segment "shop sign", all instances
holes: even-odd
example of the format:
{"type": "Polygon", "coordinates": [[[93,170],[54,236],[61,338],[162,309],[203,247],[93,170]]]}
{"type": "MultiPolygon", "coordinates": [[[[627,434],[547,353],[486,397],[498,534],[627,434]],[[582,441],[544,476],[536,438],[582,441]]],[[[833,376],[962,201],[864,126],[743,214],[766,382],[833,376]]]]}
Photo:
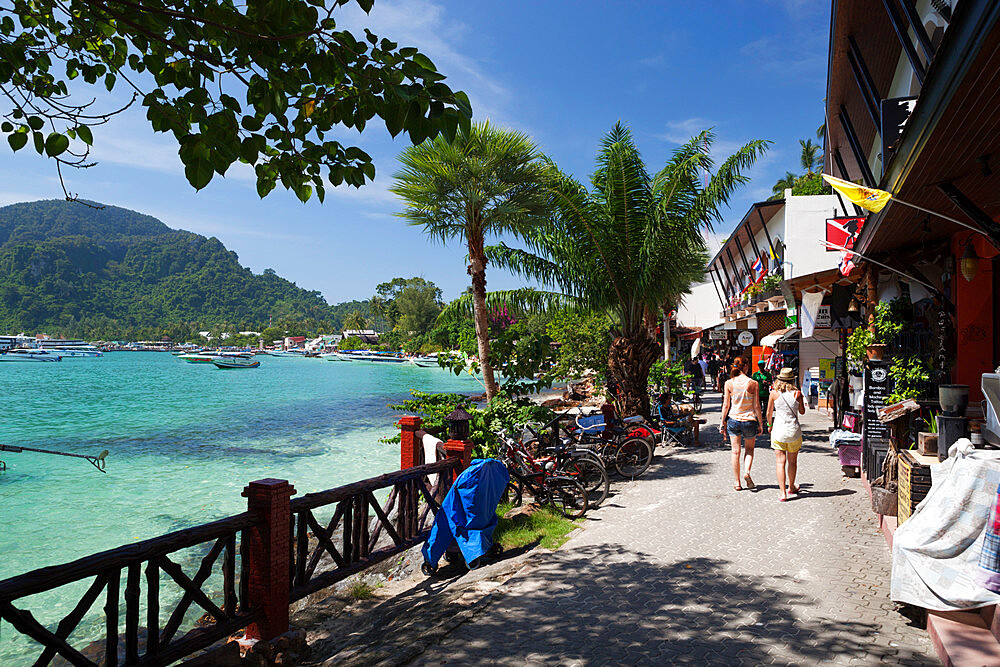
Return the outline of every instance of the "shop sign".
{"type": "MultiPolygon", "coordinates": [[[[826,243],[853,250],[854,243],[864,226],[867,217],[835,217],[826,219],[826,243]]],[[[826,245],[827,252],[841,252],[841,249],[826,245]]]]}
{"type": "Polygon", "coordinates": [[[889,444],[890,430],[888,425],[881,422],[878,418],[877,411],[886,405],[889,394],[889,367],[887,363],[880,361],[869,361],[865,363],[864,378],[864,417],[863,432],[866,450],[885,449],[889,444]]]}
{"type": "Polygon", "coordinates": [[[751,331],[745,330],[741,331],[737,338],[737,342],[744,347],[748,347],[752,345],[754,341],[754,335],[751,331]]]}
{"type": "Polygon", "coordinates": [[[832,321],[831,310],[831,305],[820,305],[815,322],[815,328],[831,328],[832,321]]]}
{"type": "Polygon", "coordinates": [[[709,340],[728,340],[728,331],[724,330],[713,330],[715,329],[709,331],[709,340]]]}

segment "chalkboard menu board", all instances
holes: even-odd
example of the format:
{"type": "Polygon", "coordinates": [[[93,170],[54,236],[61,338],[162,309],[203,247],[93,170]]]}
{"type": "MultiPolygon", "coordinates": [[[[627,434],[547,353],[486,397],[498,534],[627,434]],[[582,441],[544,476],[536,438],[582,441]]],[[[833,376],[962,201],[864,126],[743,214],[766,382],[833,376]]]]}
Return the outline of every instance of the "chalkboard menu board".
{"type": "MultiPolygon", "coordinates": [[[[871,455],[877,450],[886,451],[889,446],[890,430],[888,425],[879,421],[877,414],[878,410],[886,405],[890,393],[889,380],[889,364],[881,361],[869,361],[865,363],[864,380],[864,390],[863,431],[865,458],[873,463],[878,459],[871,455]]],[[[869,475],[876,471],[866,470],[869,475]]]]}

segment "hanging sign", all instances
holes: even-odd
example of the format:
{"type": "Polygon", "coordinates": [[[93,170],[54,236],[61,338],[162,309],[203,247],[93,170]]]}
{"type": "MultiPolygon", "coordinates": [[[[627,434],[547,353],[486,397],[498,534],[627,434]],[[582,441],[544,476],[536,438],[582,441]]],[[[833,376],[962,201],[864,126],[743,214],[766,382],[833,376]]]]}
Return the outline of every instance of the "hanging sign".
{"type": "Polygon", "coordinates": [[[832,321],[831,310],[831,305],[820,305],[815,320],[815,328],[831,328],[832,321]]]}
{"type": "Polygon", "coordinates": [[[709,331],[709,340],[728,340],[728,331],[724,330],[713,330],[715,329],[709,331]]]}
{"type": "MultiPolygon", "coordinates": [[[[853,250],[854,244],[868,217],[835,217],[826,219],[826,243],[853,250]]],[[[842,252],[837,248],[833,248],[827,245],[826,252],[842,252]]]]}
{"type": "Polygon", "coordinates": [[[737,341],[741,346],[746,347],[753,345],[754,339],[754,335],[751,331],[745,330],[741,331],[737,338],[737,341]]]}

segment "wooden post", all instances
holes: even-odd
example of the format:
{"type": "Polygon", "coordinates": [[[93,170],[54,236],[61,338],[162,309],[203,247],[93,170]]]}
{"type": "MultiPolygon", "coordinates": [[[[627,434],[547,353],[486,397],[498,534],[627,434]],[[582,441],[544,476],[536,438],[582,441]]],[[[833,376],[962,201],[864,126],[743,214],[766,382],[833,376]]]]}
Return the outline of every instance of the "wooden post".
{"type": "Polygon", "coordinates": [[[444,443],[444,448],[449,458],[460,458],[461,464],[457,472],[464,470],[471,464],[471,457],[474,446],[474,443],[468,440],[463,441],[450,439],[444,443]]]}
{"type": "Polygon", "coordinates": [[[420,465],[421,457],[421,452],[423,444],[420,438],[416,438],[416,432],[421,429],[422,422],[421,418],[417,416],[402,416],[399,421],[401,432],[401,450],[400,469],[403,470],[420,465]]]}
{"type": "Polygon", "coordinates": [[[866,284],[866,288],[867,328],[873,333],[875,332],[875,310],[877,303],[877,273],[875,268],[869,265],[868,270],[866,284]]]}
{"type": "Polygon", "coordinates": [[[246,532],[248,539],[242,546],[242,555],[249,560],[248,570],[247,599],[243,601],[247,607],[261,612],[260,620],[248,626],[245,637],[249,639],[270,640],[288,631],[289,626],[291,514],[290,499],[296,490],[285,480],[275,479],[264,479],[252,482],[244,490],[242,495],[248,499],[248,511],[258,516],[257,524],[246,532]]]}

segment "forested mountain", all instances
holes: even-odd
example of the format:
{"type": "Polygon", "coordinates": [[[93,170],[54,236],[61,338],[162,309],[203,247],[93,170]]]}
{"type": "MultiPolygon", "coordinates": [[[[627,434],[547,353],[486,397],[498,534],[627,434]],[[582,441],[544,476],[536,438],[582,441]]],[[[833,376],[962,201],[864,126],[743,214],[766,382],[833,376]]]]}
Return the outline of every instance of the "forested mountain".
{"type": "Polygon", "coordinates": [[[96,210],[80,203],[51,200],[17,204],[0,208],[0,333],[26,331],[109,339],[128,337],[170,335],[176,340],[188,337],[191,330],[227,327],[232,330],[264,328],[270,320],[307,321],[313,329],[335,330],[342,316],[318,292],[302,289],[268,269],[259,275],[240,265],[236,253],[226,249],[218,239],[170,228],[155,218],[111,205],[96,210]]]}

